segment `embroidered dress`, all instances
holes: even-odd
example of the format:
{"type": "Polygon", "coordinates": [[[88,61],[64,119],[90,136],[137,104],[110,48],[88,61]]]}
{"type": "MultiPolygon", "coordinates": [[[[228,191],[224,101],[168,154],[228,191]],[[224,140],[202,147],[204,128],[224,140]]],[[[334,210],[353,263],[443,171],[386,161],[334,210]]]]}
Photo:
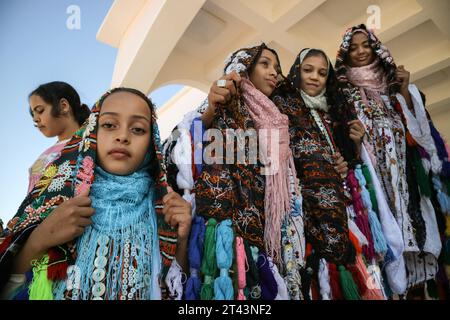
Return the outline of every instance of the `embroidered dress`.
{"type": "Polygon", "coordinates": [[[51,169],[47,169],[49,165],[61,156],[61,152],[65,145],[70,139],[67,139],[62,141],[58,142],[43,152],[33,164],[29,170],[29,181],[28,192],[31,192],[35,185],[40,179],[42,175],[47,175],[48,178],[51,173],[51,169]]]}
{"type": "MultiPolygon", "coordinates": [[[[418,132],[415,116],[410,113],[405,101],[399,93],[399,85],[396,81],[396,66],[389,52],[372,32],[368,31],[364,25],[359,25],[348,30],[344,36],[336,61],[336,68],[342,89],[349,103],[354,109],[359,119],[364,123],[367,134],[364,143],[367,155],[365,158],[371,162],[380,181],[384,196],[400,229],[404,248],[403,256],[399,255],[403,250],[396,250],[386,266],[386,272],[392,292],[402,294],[409,288],[435,278],[438,268],[438,259],[441,246],[440,239],[434,235],[439,234],[436,215],[441,213],[437,212],[431,202],[434,194],[421,187],[431,185],[431,173],[428,159],[432,159],[434,169],[433,173],[439,175],[443,159],[438,159],[430,132],[431,120],[422,117],[422,126],[424,133],[418,132]],[[367,35],[372,49],[376,57],[370,65],[359,67],[349,67],[346,62],[352,37],[357,31],[367,35]],[[418,176],[423,172],[424,176],[418,176]]],[[[414,108],[418,110],[418,103],[423,106],[421,97],[415,97],[410,85],[410,93],[414,103],[414,108]]],[[[386,233],[390,227],[383,225],[383,229],[386,233]]],[[[440,179],[447,179],[441,175],[440,179]]]]}

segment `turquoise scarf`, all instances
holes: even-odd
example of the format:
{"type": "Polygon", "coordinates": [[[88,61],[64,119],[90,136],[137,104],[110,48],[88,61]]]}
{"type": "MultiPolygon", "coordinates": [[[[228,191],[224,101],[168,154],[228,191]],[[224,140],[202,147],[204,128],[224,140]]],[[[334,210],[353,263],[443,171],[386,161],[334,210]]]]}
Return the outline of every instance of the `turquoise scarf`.
{"type": "Polygon", "coordinates": [[[148,172],[148,168],[143,168],[138,171],[127,176],[119,176],[110,174],[97,166],[95,170],[95,179],[91,189],[90,195],[95,213],[92,217],[92,223],[77,241],[78,255],[74,266],[69,267],[67,280],[56,283],[54,290],[55,299],[76,299],[118,300],[141,299],[161,299],[160,294],[158,280],[161,265],[156,227],[156,215],[154,207],[154,183],[148,172]]]}

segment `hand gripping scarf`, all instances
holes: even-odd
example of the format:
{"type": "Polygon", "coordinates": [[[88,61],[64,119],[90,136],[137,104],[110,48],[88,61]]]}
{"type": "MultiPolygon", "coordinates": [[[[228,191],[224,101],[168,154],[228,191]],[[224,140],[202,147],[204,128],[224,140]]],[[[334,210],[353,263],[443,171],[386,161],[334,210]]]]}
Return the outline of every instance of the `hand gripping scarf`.
{"type": "Polygon", "coordinates": [[[256,164],[246,162],[252,158],[248,143],[244,147],[246,163],[238,163],[238,148],[242,148],[246,139],[237,138],[238,147],[233,146],[232,154],[226,153],[225,164],[216,164],[204,165],[202,173],[196,183],[196,202],[197,214],[207,217],[213,217],[220,220],[231,219],[239,236],[260,248],[266,249],[269,255],[277,262],[281,257],[281,225],[289,214],[290,204],[289,180],[288,171],[295,171],[289,146],[288,123],[287,117],[281,114],[271,100],[253,86],[248,79],[249,70],[258,60],[263,50],[268,48],[264,44],[251,48],[238,50],[227,59],[225,69],[225,74],[235,71],[243,77],[241,85],[236,96],[225,106],[218,106],[212,128],[219,129],[224,139],[223,149],[225,153],[229,146],[229,133],[231,128],[236,134],[245,133],[255,134],[249,140],[258,141],[258,147],[263,149],[271,159],[270,167],[276,170],[263,177],[261,162],[265,160],[258,157],[256,164]],[[278,134],[279,142],[276,146],[279,150],[274,150],[272,140],[274,131],[278,134]],[[227,161],[228,157],[233,157],[231,161],[227,161]],[[257,135],[255,129],[259,131],[257,135]]]}
{"type": "MultiPolygon", "coordinates": [[[[0,240],[0,288],[8,280],[13,260],[20,246],[24,244],[32,231],[38,225],[59,205],[65,201],[79,194],[84,190],[89,189],[94,180],[94,171],[96,164],[96,157],[98,118],[103,102],[109,95],[117,91],[127,91],[146,97],[136,90],[124,88],[116,88],[103,95],[95,105],[89,118],[84,124],[74,135],[61,152],[61,157],[52,163],[48,168],[34,188],[27,196],[13,218],[8,224],[9,235],[0,240]]],[[[162,263],[162,276],[164,280],[175,254],[177,238],[176,231],[166,224],[162,212],[162,198],[167,192],[166,172],[160,149],[160,140],[155,111],[151,109],[152,115],[152,147],[150,148],[152,157],[149,168],[151,176],[155,183],[154,197],[157,216],[157,226],[162,263]]],[[[76,256],[76,250],[75,241],[49,249],[48,253],[49,259],[48,263],[47,276],[49,280],[61,280],[67,278],[67,268],[74,263],[76,256]]]]}

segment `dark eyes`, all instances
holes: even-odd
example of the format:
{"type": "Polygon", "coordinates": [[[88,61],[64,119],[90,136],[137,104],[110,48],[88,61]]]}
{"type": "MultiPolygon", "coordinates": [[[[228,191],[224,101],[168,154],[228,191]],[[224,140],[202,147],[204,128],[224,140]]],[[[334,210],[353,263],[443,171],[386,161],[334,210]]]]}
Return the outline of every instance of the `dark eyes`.
{"type": "Polygon", "coordinates": [[[131,129],[135,134],[142,135],[146,133],[146,130],[142,128],[136,127],[135,127],[131,129]]]}
{"type": "MultiPolygon", "coordinates": [[[[132,127],[130,128],[131,132],[132,132],[137,135],[142,135],[146,133],[147,131],[148,130],[138,127],[132,127]]],[[[118,127],[114,124],[112,123],[106,122],[102,124],[101,123],[100,127],[103,128],[107,130],[112,130],[118,127]]]]}
{"type": "Polygon", "coordinates": [[[115,125],[111,123],[107,123],[107,122],[102,124],[99,126],[105,129],[112,129],[114,126],[115,125]]]}
{"type": "Polygon", "coordinates": [[[38,108],[33,111],[31,111],[31,115],[33,116],[37,114],[40,115],[43,113],[44,109],[40,108],[38,108]]]}
{"type": "MultiPolygon", "coordinates": [[[[362,44],[362,47],[366,49],[371,47],[370,46],[368,43],[367,43],[362,44]]],[[[359,47],[355,46],[350,46],[350,51],[353,51],[357,49],[359,47]]]]}

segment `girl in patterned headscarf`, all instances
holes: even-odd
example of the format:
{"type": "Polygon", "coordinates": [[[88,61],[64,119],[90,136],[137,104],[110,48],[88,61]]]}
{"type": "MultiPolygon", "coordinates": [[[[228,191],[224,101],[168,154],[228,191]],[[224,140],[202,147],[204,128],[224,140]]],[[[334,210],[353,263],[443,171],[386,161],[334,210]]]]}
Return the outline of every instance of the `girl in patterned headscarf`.
{"type": "Polygon", "coordinates": [[[29,295],[29,299],[161,299],[160,280],[166,281],[172,294],[181,297],[181,288],[174,288],[174,280],[181,278],[181,269],[178,263],[185,266],[186,243],[190,228],[190,206],[175,193],[167,191],[166,175],[159,144],[159,136],[153,104],[145,95],[135,89],[117,88],[105,94],[95,106],[88,121],[72,138],[63,150],[60,158],[51,164],[53,174],[44,176],[23,202],[16,215],[8,224],[10,234],[0,243],[0,262],[2,286],[11,274],[28,271],[32,260],[32,272],[27,272],[27,281],[14,292],[11,287],[16,286],[17,274],[9,279],[7,291],[13,296],[29,295]],[[177,237],[180,241],[180,250],[176,251],[177,237]]]}
{"type": "Polygon", "coordinates": [[[394,293],[404,294],[407,289],[434,278],[438,270],[437,260],[441,250],[441,242],[437,217],[443,220],[441,212],[448,212],[445,200],[447,190],[443,186],[442,182],[448,175],[447,153],[445,149],[438,146],[442,140],[432,123],[424,108],[424,102],[418,89],[409,83],[409,73],[401,66],[397,67],[389,51],[374,34],[363,25],[358,25],[346,31],[337,56],[336,67],[339,82],[347,100],[359,119],[363,122],[366,132],[362,150],[365,163],[373,168],[381,182],[377,198],[378,203],[387,201],[388,207],[383,211],[394,214],[397,225],[395,229],[389,224],[382,221],[382,227],[388,241],[391,252],[386,268],[389,285],[394,293]],[[441,196],[440,207],[436,205],[437,200],[435,192],[441,196]]]}
{"type": "Polygon", "coordinates": [[[263,44],[255,47],[239,49],[225,61],[224,78],[229,80],[226,85],[232,85],[234,95],[231,100],[219,105],[210,105],[199,112],[188,114],[178,128],[182,129],[179,137],[168,141],[168,167],[177,169],[176,180],[180,189],[195,192],[196,215],[190,242],[190,253],[191,277],[187,282],[186,299],[297,299],[301,298],[299,268],[303,265],[304,249],[303,229],[298,185],[292,155],[289,147],[288,118],[280,113],[269,97],[275,88],[280,71],[277,53],[263,44]],[[206,154],[214,144],[216,153],[210,153],[214,161],[207,157],[191,166],[189,161],[196,156],[196,148],[204,132],[196,133],[190,124],[195,116],[200,116],[203,126],[210,129],[214,136],[214,142],[204,149],[206,154]],[[236,292],[232,287],[227,271],[236,260],[234,277],[236,292]],[[221,235],[226,229],[235,241],[227,242],[230,246],[225,246],[221,235]],[[239,74],[242,81],[234,83],[230,81],[239,74]],[[219,155],[219,148],[225,153],[223,157],[219,155]],[[221,268],[220,276],[215,272],[221,268]]]}
{"type": "Polygon", "coordinates": [[[372,259],[374,255],[373,248],[372,234],[367,222],[366,213],[360,205],[352,206],[356,195],[350,184],[346,184],[347,170],[347,161],[350,167],[349,176],[354,178],[354,170],[359,166],[358,147],[363,134],[363,127],[345,107],[345,102],[337,87],[337,80],[329,59],[322,50],[306,48],[299,53],[286,80],[276,89],[272,98],[282,113],[289,115],[290,125],[291,149],[293,150],[296,167],[302,190],[306,240],[309,248],[307,252],[307,266],[312,272],[303,274],[309,280],[303,289],[309,297],[309,286],[314,290],[312,298],[331,299],[383,299],[382,291],[369,289],[363,281],[358,281],[361,276],[368,278],[368,270],[362,261],[361,246],[364,250],[364,257],[372,259]],[[346,160],[343,164],[341,153],[346,160]],[[348,191],[352,191],[353,199],[348,191]]]}

